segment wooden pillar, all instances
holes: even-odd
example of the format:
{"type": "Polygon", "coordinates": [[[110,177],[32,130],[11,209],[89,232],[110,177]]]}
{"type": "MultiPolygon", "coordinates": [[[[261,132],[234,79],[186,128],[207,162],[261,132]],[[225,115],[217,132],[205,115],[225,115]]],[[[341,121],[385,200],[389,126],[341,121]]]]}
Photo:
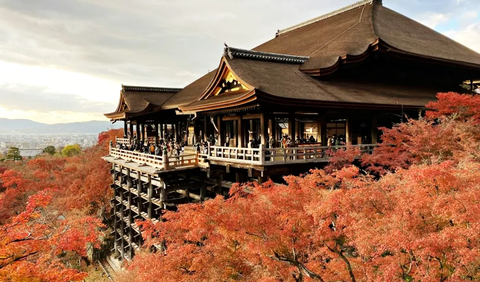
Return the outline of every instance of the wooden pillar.
{"type": "Polygon", "coordinates": [[[164,124],[162,123],[160,123],[160,135],[161,139],[164,139],[164,124]]]}
{"type": "Polygon", "coordinates": [[[176,143],[177,141],[178,143],[178,130],[177,132],[178,126],[174,123],[172,123],[172,129],[173,137],[176,143]]]}
{"type": "Polygon", "coordinates": [[[295,117],[294,113],[290,113],[289,116],[289,135],[291,139],[292,145],[294,148],[296,144],[295,143],[296,124],[295,117]]]}
{"type": "Polygon", "coordinates": [[[261,140],[261,144],[266,145],[268,142],[268,119],[265,115],[265,113],[262,113],[260,119],[260,128],[261,140]]]}
{"type": "Polygon", "coordinates": [[[130,138],[133,139],[133,130],[134,132],[132,121],[129,121],[129,126],[130,138]]]}
{"type": "Polygon", "coordinates": [[[325,114],[322,114],[320,120],[320,136],[322,144],[322,146],[327,146],[328,137],[327,134],[328,134],[327,129],[327,119],[325,114]]]}
{"type": "Polygon", "coordinates": [[[219,114],[217,117],[217,125],[218,133],[217,131],[218,136],[217,141],[218,139],[218,144],[215,144],[215,146],[223,146],[224,144],[224,139],[222,134],[221,121],[221,117],[219,114]]]}
{"type": "Polygon", "coordinates": [[[242,123],[242,119],[241,116],[238,120],[237,131],[237,146],[240,147],[245,147],[243,135],[242,133],[243,133],[242,127],[243,127],[242,123]]]}
{"type": "Polygon", "coordinates": [[[346,118],[346,145],[352,145],[352,134],[353,136],[352,127],[352,119],[350,116],[346,118]]]}
{"type": "Polygon", "coordinates": [[[161,182],[160,193],[160,201],[162,205],[163,208],[164,206],[164,205],[167,200],[166,184],[164,180],[165,179],[161,179],[162,183],[161,182]]]}
{"type": "MultiPolygon", "coordinates": [[[[121,245],[120,246],[120,253],[123,260],[125,253],[125,242],[124,238],[125,232],[125,226],[124,215],[125,207],[123,203],[124,199],[124,194],[122,186],[120,189],[120,235],[119,233],[121,245]]],[[[123,169],[124,168],[120,167],[121,172],[121,176],[120,185],[124,184],[125,175],[123,173],[123,169]]]]}
{"type": "Polygon", "coordinates": [[[223,195],[222,181],[222,177],[220,176],[218,176],[216,180],[217,184],[216,194],[221,195],[223,195]]]}
{"type": "Polygon", "coordinates": [[[153,205],[152,201],[153,195],[153,187],[151,179],[151,175],[150,174],[146,177],[148,177],[148,214],[148,218],[151,219],[153,215],[153,205]]]}
{"type": "MultiPolygon", "coordinates": [[[[117,214],[118,210],[117,205],[117,201],[118,200],[114,199],[114,208],[113,206],[114,214],[114,252],[117,257],[120,254],[118,250],[119,247],[118,244],[119,235],[117,231],[119,221],[118,218],[117,214]]],[[[119,188],[115,188],[115,195],[117,194],[116,191],[119,188]]]]}
{"type": "Polygon", "coordinates": [[[136,125],[136,139],[138,145],[140,142],[140,126],[137,120],[136,125]]]}
{"type": "Polygon", "coordinates": [[[377,116],[373,116],[371,126],[371,136],[372,144],[376,144],[377,143],[378,135],[377,123],[378,121],[377,116]]]}
{"type": "Polygon", "coordinates": [[[274,116],[272,114],[271,119],[271,136],[274,138],[275,142],[274,147],[275,147],[278,141],[281,141],[279,140],[277,140],[277,126],[276,121],[274,116]]]}
{"type": "Polygon", "coordinates": [[[143,210],[143,204],[142,206],[143,199],[141,196],[142,191],[143,193],[142,188],[141,174],[138,170],[137,175],[138,179],[137,184],[138,200],[137,204],[138,214],[141,218],[141,214],[143,210]]]}
{"type": "Polygon", "coordinates": [[[207,141],[208,137],[207,132],[207,124],[208,116],[204,116],[204,121],[203,136],[203,140],[204,142],[207,141]]]}
{"type": "Polygon", "coordinates": [[[127,120],[124,120],[124,138],[127,138],[128,131],[127,124],[127,120]]]}
{"type": "Polygon", "coordinates": [[[203,200],[205,199],[207,190],[206,189],[206,178],[204,174],[202,177],[202,181],[200,189],[200,195],[201,201],[205,201],[203,200]]]}

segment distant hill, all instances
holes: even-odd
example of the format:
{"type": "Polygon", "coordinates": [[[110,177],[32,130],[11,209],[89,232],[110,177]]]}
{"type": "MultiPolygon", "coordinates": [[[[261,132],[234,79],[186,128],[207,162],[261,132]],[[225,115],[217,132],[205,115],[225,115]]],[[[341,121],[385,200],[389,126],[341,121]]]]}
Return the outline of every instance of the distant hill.
{"type": "Polygon", "coordinates": [[[110,121],[94,121],[82,122],[68,123],[48,124],[40,123],[25,119],[12,119],[0,118],[0,133],[95,133],[95,134],[114,128],[122,128],[124,123],[116,123],[112,125],[110,121]]]}

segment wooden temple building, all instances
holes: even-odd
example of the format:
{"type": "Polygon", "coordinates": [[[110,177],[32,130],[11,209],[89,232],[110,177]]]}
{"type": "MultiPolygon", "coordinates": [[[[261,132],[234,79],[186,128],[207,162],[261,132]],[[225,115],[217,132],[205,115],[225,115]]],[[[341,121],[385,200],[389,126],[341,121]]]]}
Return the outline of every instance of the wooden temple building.
{"type": "Polygon", "coordinates": [[[363,1],[334,12],[277,32],[274,38],[250,50],[226,47],[217,68],[182,89],[155,87],[122,86],[119,104],[115,111],[104,115],[114,121],[123,121],[125,136],[113,143],[105,160],[112,164],[114,197],[112,201],[115,214],[115,249],[125,258],[130,259],[143,240],[133,221],[140,219],[160,220],[162,209],[175,209],[177,204],[203,200],[216,194],[226,195],[231,185],[236,182],[275,180],[286,174],[298,174],[323,165],[328,159],[328,150],[346,145],[358,146],[363,151],[371,150],[379,140],[378,126],[388,127],[403,121],[405,117],[418,117],[427,102],[433,100],[438,92],[454,91],[464,93],[473,93],[474,81],[480,81],[480,55],[456,42],[382,5],[381,1],[363,1]],[[184,144],[184,150],[173,143],[184,144]]]}

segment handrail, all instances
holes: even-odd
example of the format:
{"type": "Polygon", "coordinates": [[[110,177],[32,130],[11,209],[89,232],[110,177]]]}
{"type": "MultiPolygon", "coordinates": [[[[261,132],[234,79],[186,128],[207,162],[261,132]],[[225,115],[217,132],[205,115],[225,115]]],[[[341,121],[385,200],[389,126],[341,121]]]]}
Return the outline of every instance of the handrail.
{"type": "MultiPolygon", "coordinates": [[[[116,148],[111,145],[109,154],[113,157],[135,162],[141,164],[145,164],[160,170],[164,170],[175,169],[184,167],[197,166],[199,162],[199,158],[204,158],[208,160],[228,163],[232,163],[261,166],[266,166],[284,164],[325,162],[329,160],[333,153],[339,150],[345,150],[348,148],[358,148],[361,153],[371,153],[377,144],[361,144],[360,145],[324,146],[308,146],[277,148],[265,148],[263,144],[258,148],[227,147],[221,146],[213,146],[207,145],[204,149],[202,153],[194,153],[184,154],[177,156],[171,156],[167,155],[161,156],[116,148]]],[[[126,138],[118,138],[117,141],[121,140],[126,138]]]]}
{"type": "Polygon", "coordinates": [[[131,143],[129,139],[127,138],[118,138],[117,136],[116,140],[116,144],[129,145],[131,143]]]}
{"type": "Polygon", "coordinates": [[[174,169],[183,167],[188,166],[194,166],[198,164],[198,158],[196,154],[185,154],[177,156],[161,156],[133,151],[115,148],[116,147],[110,147],[110,156],[123,159],[127,161],[132,161],[139,164],[144,164],[162,170],[174,169]]]}

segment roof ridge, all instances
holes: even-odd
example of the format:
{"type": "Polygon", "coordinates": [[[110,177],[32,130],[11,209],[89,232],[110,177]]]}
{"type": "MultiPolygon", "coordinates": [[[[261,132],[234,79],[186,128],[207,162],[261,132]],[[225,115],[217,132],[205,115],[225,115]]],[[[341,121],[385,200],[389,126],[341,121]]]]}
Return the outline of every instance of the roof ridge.
{"type": "Polygon", "coordinates": [[[364,0],[360,1],[345,7],[339,9],[324,15],[317,17],[287,28],[278,31],[276,35],[277,36],[305,26],[337,15],[351,10],[359,7],[377,2],[381,3],[381,1],[377,0],[364,0]]]}
{"type": "Polygon", "coordinates": [[[303,64],[310,58],[306,56],[300,56],[285,54],[265,52],[236,48],[226,46],[223,53],[231,59],[236,58],[234,57],[253,59],[278,62],[288,63],[303,64]]]}
{"type": "Polygon", "coordinates": [[[184,88],[179,88],[159,87],[141,86],[123,85],[122,83],[122,90],[131,91],[136,91],[155,92],[178,92],[184,88]]]}

